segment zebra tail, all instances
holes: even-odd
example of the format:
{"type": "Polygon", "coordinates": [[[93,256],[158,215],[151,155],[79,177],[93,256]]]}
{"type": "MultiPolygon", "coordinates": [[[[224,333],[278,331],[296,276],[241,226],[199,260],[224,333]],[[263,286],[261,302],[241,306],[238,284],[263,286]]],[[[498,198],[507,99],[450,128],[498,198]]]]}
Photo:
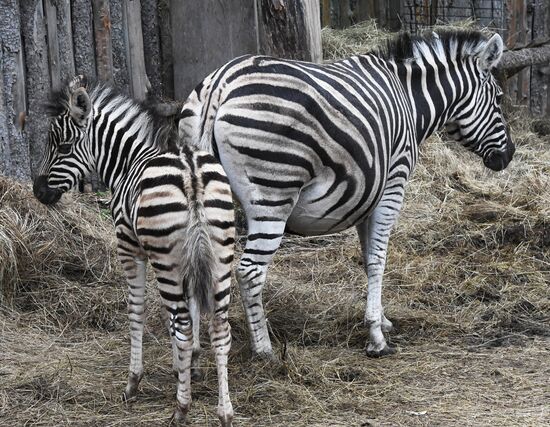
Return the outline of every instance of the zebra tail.
{"type": "Polygon", "coordinates": [[[194,295],[202,313],[208,313],[212,311],[215,285],[215,272],[216,260],[209,232],[209,226],[204,209],[201,201],[195,201],[189,209],[190,214],[183,246],[183,283],[187,285],[187,295],[194,295]]]}

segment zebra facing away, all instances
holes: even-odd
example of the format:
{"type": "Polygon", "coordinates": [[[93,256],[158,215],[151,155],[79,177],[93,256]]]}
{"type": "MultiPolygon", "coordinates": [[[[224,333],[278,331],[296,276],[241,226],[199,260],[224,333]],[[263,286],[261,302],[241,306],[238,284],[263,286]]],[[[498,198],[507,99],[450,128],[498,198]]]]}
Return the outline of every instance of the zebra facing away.
{"type": "Polygon", "coordinates": [[[184,421],[191,402],[191,364],[196,365],[199,349],[199,327],[200,311],[211,313],[209,332],[216,359],[219,385],[218,415],[223,427],[232,425],[233,411],[228,392],[227,361],[231,340],[228,310],[230,296],[231,266],[234,250],[234,217],[231,193],[226,176],[220,164],[210,154],[185,146],[181,152],[169,150],[176,132],[160,126],[143,106],[105,86],[97,84],[87,88],[80,77],[76,77],[56,98],[50,107],[52,116],[47,147],[41,164],[40,173],[34,183],[34,194],[42,203],[53,204],[87,172],[95,168],[112,192],[111,208],[116,230],[118,255],[128,283],[128,306],[131,342],[131,352],[128,382],[123,395],[126,400],[134,397],[143,374],[142,341],[145,317],[145,288],[146,260],[150,261],[156,276],[162,304],[167,315],[172,342],[174,369],[177,379],[177,404],[173,418],[178,422],[184,421]]]}
{"type": "Polygon", "coordinates": [[[247,243],[236,271],[251,336],[252,351],[261,356],[273,357],[261,297],[268,267],[285,231],[303,235],[318,235],[337,232],[355,226],[360,239],[368,281],[368,292],[364,321],[370,327],[367,355],[377,357],[395,352],[387,344],[383,333],[391,330],[392,324],[384,315],[381,298],[382,282],[389,236],[402,205],[405,186],[416,163],[420,144],[435,131],[446,125],[449,133],[471,151],[480,156],[487,167],[496,171],[504,169],[512,159],[515,150],[499,105],[502,92],[491,72],[501,58],[504,43],[498,34],[488,38],[476,31],[445,31],[414,37],[402,34],[377,51],[324,65],[258,56],[240,57],[219,68],[196,87],[183,106],[179,129],[183,139],[217,155],[226,172],[233,191],[241,202],[247,218],[248,232],[247,243]]]}

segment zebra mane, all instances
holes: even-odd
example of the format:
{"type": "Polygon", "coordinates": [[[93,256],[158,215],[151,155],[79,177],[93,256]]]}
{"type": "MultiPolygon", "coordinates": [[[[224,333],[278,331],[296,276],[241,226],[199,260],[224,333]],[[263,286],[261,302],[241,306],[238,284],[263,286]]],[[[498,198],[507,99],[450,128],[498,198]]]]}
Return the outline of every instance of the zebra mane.
{"type": "MultiPolygon", "coordinates": [[[[119,106],[123,104],[129,109],[134,109],[136,113],[143,112],[148,119],[148,123],[155,145],[163,152],[178,152],[178,137],[177,121],[178,117],[174,116],[165,116],[160,114],[154,105],[154,99],[149,98],[144,101],[138,101],[125,94],[119,89],[105,82],[93,81],[86,83],[86,89],[94,106],[101,108],[105,108],[110,105],[115,106],[119,106]]],[[[69,107],[70,94],[69,89],[69,81],[67,81],[60,90],[52,91],[43,106],[48,117],[55,117],[68,111],[69,107]]]]}
{"type": "Polygon", "coordinates": [[[413,61],[420,56],[429,52],[439,57],[453,58],[458,60],[477,55],[484,47],[488,39],[481,31],[475,30],[444,30],[431,31],[427,31],[421,35],[411,35],[405,32],[400,34],[396,37],[387,41],[385,46],[378,49],[377,53],[381,58],[398,62],[402,62],[413,61]]]}

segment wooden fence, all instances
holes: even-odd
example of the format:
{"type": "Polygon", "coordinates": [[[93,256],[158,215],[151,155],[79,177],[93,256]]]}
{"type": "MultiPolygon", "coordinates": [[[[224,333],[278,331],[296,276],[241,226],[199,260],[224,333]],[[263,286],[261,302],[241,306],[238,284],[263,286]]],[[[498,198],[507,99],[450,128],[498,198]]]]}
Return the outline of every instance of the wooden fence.
{"type": "MultiPolygon", "coordinates": [[[[148,91],[162,98],[184,100],[195,85],[207,74],[232,58],[245,53],[259,53],[291,58],[321,61],[320,24],[342,27],[370,18],[376,18],[380,25],[391,30],[406,29],[413,32],[435,23],[448,23],[469,17],[503,34],[510,49],[550,36],[550,0],[229,0],[0,0],[0,162],[0,174],[29,179],[37,167],[45,142],[47,124],[42,105],[52,89],[57,89],[73,74],[84,74],[93,79],[110,81],[125,92],[137,98],[143,98],[148,91]]],[[[508,81],[508,91],[514,102],[529,107],[536,115],[549,115],[550,66],[537,66],[525,70],[508,81]]]]}
{"type": "Polygon", "coordinates": [[[0,148],[0,173],[26,181],[35,172],[46,140],[47,122],[42,106],[52,89],[59,89],[65,80],[76,74],[84,74],[89,78],[112,82],[123,91],[141,100],[150,92],[161,98],[184,100],[197,83],[210,72],[236,56],[248,53],[261,53],[317,61],[321,61],[319,0],[0,0],[0,148]]]}

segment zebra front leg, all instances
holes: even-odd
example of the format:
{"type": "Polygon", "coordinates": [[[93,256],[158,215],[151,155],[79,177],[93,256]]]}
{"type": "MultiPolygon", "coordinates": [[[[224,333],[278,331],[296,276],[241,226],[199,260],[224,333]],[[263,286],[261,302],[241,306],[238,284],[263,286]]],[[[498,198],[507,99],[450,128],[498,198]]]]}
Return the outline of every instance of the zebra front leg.
{"type": "Polygon", "coordinates": [[[386,259],[387,249],[390,233],[399,211],[388,207],[382,200],[367,220],[356,227],[360,238],[363,254],[364,265],[368,276],[368,282],[367,301],[364,321],[369,327],[369,342],[367,346],[367,355],[371,357],[379,357],[395,353],[395,349],[387,345],[383,332],[391,330],[393,324],[383,315],[382,298],[382,282],[386,259]]]}
{"type": "Polygon", "coordinates": [[[125,402],[134,397],[137,393],[138,386],[143,376],[142,346],[145,317],[145,277],[146,265],[144,260],[138,259],[130,256],[118,254],[127,279],[129,292],[128,299],[128,315],[130,326],[131,349],[128,382],[122,397],[125,402]]]}
{"type": "Polygon", "coordinates": [[[268,332],[267,323],[262,302],[262,293],[266,278],[268,267],[281,242],[285,223],[280,221],[275,222],[267,221],[259,222],[249,221],[249,230],[245,249],[238,265],[236,273],[250,334],[251,349],[253,354],[262,358],[274,359],[272,347],[268,332]]]}

